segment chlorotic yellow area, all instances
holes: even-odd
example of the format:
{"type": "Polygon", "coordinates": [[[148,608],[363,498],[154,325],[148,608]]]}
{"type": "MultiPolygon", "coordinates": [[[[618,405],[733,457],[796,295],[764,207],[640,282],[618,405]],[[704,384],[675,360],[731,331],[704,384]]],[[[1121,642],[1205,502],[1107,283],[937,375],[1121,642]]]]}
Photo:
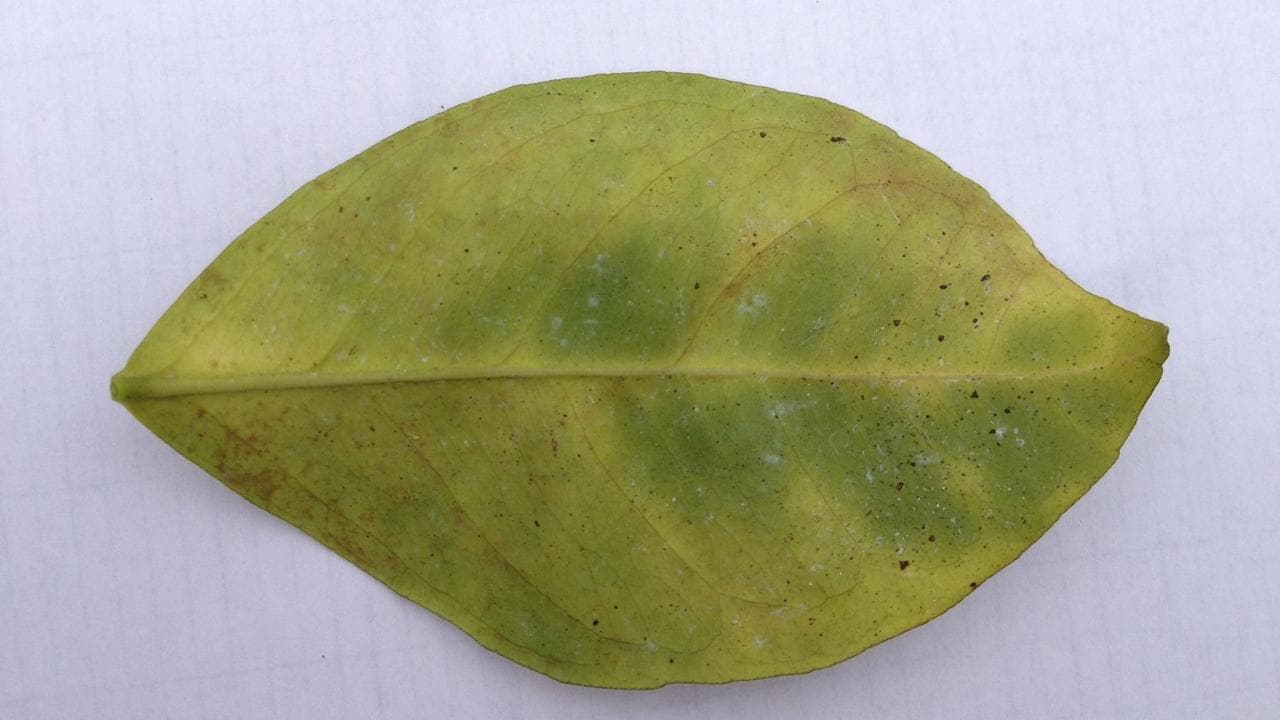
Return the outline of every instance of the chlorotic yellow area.
{"type": "Polygon", "coordinates": [[[975,185],[880,124],[823,100],[697,76],[641,72],[519,86],[447,111],[398,133],[305,186],[243,234],[181,295],[112,382],[112,394],[163,440],[257,505],[304,530],[404,595],[443,616],[495,651],[564,682],[643,689],[673,682],[716,682],[801,672],[835,663],[940,614],[1027,548],[1112,465],[1167,358],[1166,329],[1081,290],[1041,257],[1023,231],[975,185]]]}

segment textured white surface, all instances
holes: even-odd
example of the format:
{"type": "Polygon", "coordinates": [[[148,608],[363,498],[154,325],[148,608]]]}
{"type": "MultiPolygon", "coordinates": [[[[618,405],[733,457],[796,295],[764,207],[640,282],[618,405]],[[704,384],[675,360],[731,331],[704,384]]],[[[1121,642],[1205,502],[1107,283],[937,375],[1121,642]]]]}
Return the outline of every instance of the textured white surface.
{"type": "Polygon", "coordinates": [[[1280,420],[1280,5],[1264,2],[697,2],[295,0],[289,3],[97,0],[3,0],[0,16],[0,718],[50,718],[773,717],[836,718],[1280,718],[1280,420]],[[259,511],[177,456],[108,399],[107,380],[175,296],[235,235],[302,183],[411,122],[468,99],[521,82],[634,68],[695,71],[825,97],[880,119],[980,183],[1030,232],[1046,255],[1087,288],[1172,327],[1172,354],[1162,381],[1114,469],[1026,555],[940,619],[825,672],[768,681],[631,693],[565,687],[485,651],[446,622],[412,605],[297,531],[259,511]]]}

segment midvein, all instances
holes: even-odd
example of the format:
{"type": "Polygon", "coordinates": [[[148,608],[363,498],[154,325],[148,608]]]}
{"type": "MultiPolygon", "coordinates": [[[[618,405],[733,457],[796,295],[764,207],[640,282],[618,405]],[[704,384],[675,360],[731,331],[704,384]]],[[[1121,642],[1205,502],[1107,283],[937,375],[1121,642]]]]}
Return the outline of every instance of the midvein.
{"type": "Polygon", "coordinates": [[[1020,370],[978,370],[946,372],[860,371],[829,371],[801,368],[789,369],[707,368],[684,365],[591,367],[513,367],[499,366],[405,371],[393,369],[381,372],[346,373],[325,371],[204,376],[183,376],[175,373],[132,375],[125,371],[111,378],[111,393],[116,400],[156,398],[240,392],[327,388],[368,385],[389,385],[488,380],[611,378],[618,379],[668,378],[693,378],[711,380],[801,381],[868,384],[947,383],[1037,380],[1089,375],[1146,360],[1143,356],[1119,359],[1109,364],[1020,370]]]}

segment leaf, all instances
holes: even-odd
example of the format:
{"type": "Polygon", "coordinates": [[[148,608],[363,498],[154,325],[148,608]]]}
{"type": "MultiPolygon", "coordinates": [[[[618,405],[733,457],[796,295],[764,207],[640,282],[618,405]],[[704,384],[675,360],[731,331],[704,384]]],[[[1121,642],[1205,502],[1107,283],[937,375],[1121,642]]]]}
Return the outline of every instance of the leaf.
{"type": "Polygon", "coordinates": [[[630,688],[763,677],[826,667],[938,615],[1026,549],[1112,465],[1167,357],[1166,329],[1081,290],[1040,256],[1025,233],[975,185],[880,124],[822,100],[698,76],[641,72],[519,86],[457,107],[400,132],[303,187],[236,240],[170,307],[112,383],[113,395],[163,440],[249,500],[317,538],[398,592],[443,616],[496,652],[565,682],[630,688]]]}

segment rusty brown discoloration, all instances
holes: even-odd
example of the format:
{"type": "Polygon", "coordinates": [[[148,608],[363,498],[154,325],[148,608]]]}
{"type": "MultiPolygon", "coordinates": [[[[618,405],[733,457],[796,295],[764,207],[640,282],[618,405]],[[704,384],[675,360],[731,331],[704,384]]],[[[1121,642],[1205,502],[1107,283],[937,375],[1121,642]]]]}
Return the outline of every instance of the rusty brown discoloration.
{"type": "Polygon", "coordinates": [[[375,567],[375,560],[366,550],[364,543],[359,542],[353,534],[346,532],[335,532],[329,534],[329,541],[332,547],[348,559],[360,566],[366,568],[375,567]]]}
{"type": "Polygon", "coordinates": [[[259,445],[259,440],[255,434],[242,435],[235,430],[228,427],[225,431],[226,438],[229,444],[233,445],[240,454],[245,455],[261,455],[262,451],[259,445]]]}
{"type": "Polygon", "coordinates": [[[212,269],[207,269],[197,277],[188,293],[196,300],[207,300],[224,292],[230,285],[230,281],[221,273],[212,269]]]}
{"type": "Polygon", "coordinates": [[[271,469],[265,469],[255,472],[238,471],[234,468],[227,468],[224,463],[220,468],[224,482],[241,494],[262,503],[268,503],[281,488],[286,480],[284,473],[271,469]]]}

